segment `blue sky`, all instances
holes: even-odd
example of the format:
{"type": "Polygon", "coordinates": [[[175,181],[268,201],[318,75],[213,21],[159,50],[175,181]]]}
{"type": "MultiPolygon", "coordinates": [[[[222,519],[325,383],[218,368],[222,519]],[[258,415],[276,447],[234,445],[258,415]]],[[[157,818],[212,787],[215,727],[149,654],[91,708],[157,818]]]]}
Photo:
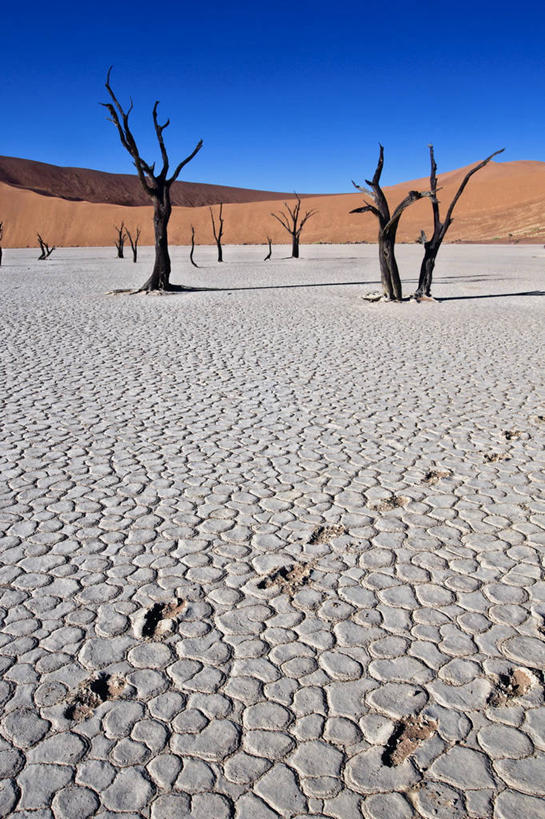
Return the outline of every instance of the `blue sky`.
{"type": "Polygon", "coordinates": [[[506,146],[502,161],[533,159],[545,161],[545,6],[535,2],[399,2],[278,0],[266,7],[257,2],[168,2],[156,4],[94,1],[83,8],[73,2],[10,2],[2,17],[0,109],[2,113],[0,154],[65,165],[131,173],[133,168],[99,102],[107,99],[104,84],[107,67],[113,63],[112,84],[124,102],[132,95],[135,108],[130,120],[143,156],[150,161],[157,155],[150,110],[158,97],[161,114],[172,121],[164,136],[173,163],[186,155],[201,136],[205,147],[184,173],[187,180],[284,191],[344,192],[373,172],[379,140],[385,145],[384,184],[392,184],[428,174],[427,144],[434,143],[440,172],[466,165],[506,146]]]}

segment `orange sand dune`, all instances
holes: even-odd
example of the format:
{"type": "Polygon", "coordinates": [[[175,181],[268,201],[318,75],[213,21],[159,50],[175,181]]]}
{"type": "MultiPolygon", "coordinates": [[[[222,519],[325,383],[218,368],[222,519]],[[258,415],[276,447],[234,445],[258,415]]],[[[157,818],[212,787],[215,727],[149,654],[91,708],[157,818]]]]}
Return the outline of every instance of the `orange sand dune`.
{"type": "MultiPolygon", "coordinates": [[[[504,163],[491,163],[472,178],[455,211],[455,219],[448,235],[448,241],[491,242],[519,241],[545,243],[545,162],[520,161],[504,163]]],[[[136,206],[69,200],[0,182],[0,221],[4,221],[4,247],[32,246],[36,244],[36,231],[40,232],[49,243],[59,246],[106,246],[114,243],[114,227],[123,220],[130,229],[139,225],[142,229],[141,244],[153,244],[152,211],[150,206],[136,206]]],[[[348,214],[351,209],[359,206],[363,198],[360,193],[304,197],[303,209],[313,208],[318,211],[305,228],[302,243],[376,241],[377,228],[375,218],[370,214],[348,214]]],[[[264,243],[269,235],[275,243],[286,243],[290,238],[270,214],[281,207],[282,201],[273,200],[227,203],[224,207],[225,229],[224,238],[225,244],[264,243]]],[[[171,244],[189,244],[192,224],[195,228],[197,244],[213,244],[208,206],[190,207],[178,206],[173,209],[169,231],[171,244]]],[[[429,201],[423,200],[410,207],[402,217],[398,234],[399,241],[414,242],[422,229],[429,231],[431,212],[429,201]]],[[[440,175],[442,211],[443,215],[467,167],[440,175]]],[[[389,201],[394,206],[412,189],[426,190],[428,179],[421,179],[384,189],[389,201]]]]}

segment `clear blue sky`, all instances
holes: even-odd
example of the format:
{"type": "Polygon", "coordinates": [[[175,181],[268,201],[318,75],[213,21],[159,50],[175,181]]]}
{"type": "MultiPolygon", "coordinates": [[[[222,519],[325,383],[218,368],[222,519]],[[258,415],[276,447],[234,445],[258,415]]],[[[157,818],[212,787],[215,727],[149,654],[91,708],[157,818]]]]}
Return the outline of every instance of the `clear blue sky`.
{"type": "Polygon", "coordinates": [[[99,102],[106,99],[104,80],[108,65],[114,64],[112,82],[122,101],[134,97],[133,129],[142,153],[149,162],[156,154],[150,111],[156,97],[161,101],[160,112],[172,120],[164,136],[173,162],[186,155],[200,136],[206,145],[184,174],[188,180],[284,191],[344,192],[374,170],[379,140],[385,145],[386,159],[383,181],[387,185],[428,174],[427,143],[434,143],[440,172],[474,162],[505,145],[501,160],[545,159],[545,8],[541,2],[391,1],[387,3],[344,0],[281,0],[263,5],[259,0],[149,3],[135,2],[9,2],[2,13],[0,110],[2,118],[0,153],[58,164],[132,173],[133,168],[99,102]]]}

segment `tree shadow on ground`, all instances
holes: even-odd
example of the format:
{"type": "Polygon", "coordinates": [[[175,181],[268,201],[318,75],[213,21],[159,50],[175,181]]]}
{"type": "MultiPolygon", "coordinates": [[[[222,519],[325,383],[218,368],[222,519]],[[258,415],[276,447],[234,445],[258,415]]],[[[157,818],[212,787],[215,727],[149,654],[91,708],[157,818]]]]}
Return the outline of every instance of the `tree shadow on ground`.
{"type": "Polygon", "coordinates": [[[307,283],[291,284],[258,285],[252,286],[213,287],[199,286],[193,286],[171,285],[171,290],[175,292],[226,292],[243,291],[266,290],[289,289],[300,288],[323,287],[356,286],[361,286],[380,285],[380,281],[353,281],[349,282],[335,282],[315,283],[311,282],[307,283]]]}
{"type": "Polygon", "coordinates": [[[541,290],[534,290],[532,291],[526,291],[515,293],[502,293],[492,294],[474,295],[456,296],[438,297],[437,301],[442,302],[446,301],[459,300],[489,299],[494,298],[524,297],[533,296],[545,296],[545,291],[541,290]]]}

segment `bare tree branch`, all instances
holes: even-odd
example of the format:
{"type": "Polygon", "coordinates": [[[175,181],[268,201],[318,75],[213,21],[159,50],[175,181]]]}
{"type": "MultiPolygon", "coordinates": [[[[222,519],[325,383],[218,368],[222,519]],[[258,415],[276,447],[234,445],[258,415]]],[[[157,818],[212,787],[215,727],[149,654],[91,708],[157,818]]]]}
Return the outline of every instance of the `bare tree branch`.
{"type": "Polygon", "coordinates": [[[430,197],[432,205],[433,219],[433,233],[429,240],[424,237],[424,255],[421,265],[418,286],[414,296],[417,300],[426,297],[431,297],[431,286],[437,254],[445,236],[453,220],[452,216],[454,209],[470,179],[475,173],[484,167],[497,155],[501,153],[506,149],[497,150],[472,168],[466,173],[455,194],[448,208],[444,222],[441,222],[439,204],[437,196],[438,190],[437,165],[435,159],[434,149],[433,145],[429,145],[430,163],[430,197]]]}
{"type": "MultiPolygon", "coordinates": [[[[469,181],[470,178],[478,171],[488,164],[493,157],[503,152],[506,149],[499,149],[478,164],[466,174],[459,187],[447,211],[443,231],[443,237],[452,221],[452,214],[457,203],[469,181]]],[[[431,146],[431,151],[433,151],[433,146],[431,146]]]]}
{"type": "MultiPolygon", "coordinates": [[[[129,117],[133,107],[132,99],[129,108],[125,111],[111,86],[111,78],[112,66],[108,70],[105,86],[112,102],[101,103],[109,112],[111,120],[117,129],[121,143],[133,159],[142,186],[151,197],[154,209],[155,253],[155,264],[151,275],[141,288],[143,291],[171,289],[170,281],[171,265],[168,249],[168,225],[172,209],[170,194],[170,187],[186,164],[191,161],[201,148],[203,143],[199,141],[193,151],[179,163],[171,177],[167,178],[169,167],[169,159],[164,140],[163,133],[170,123],[168,119],[163,123],[159,122],[158,113],[159,101],[155,101],[152,111],[154,128],[162,159],[162,167],[159,173],[155,173],[155,163],[150,164],[143,159],[129,125],[129,117]]],[[[135,262],[135,247],[133,247],[133,259],[135,262]]]]}

